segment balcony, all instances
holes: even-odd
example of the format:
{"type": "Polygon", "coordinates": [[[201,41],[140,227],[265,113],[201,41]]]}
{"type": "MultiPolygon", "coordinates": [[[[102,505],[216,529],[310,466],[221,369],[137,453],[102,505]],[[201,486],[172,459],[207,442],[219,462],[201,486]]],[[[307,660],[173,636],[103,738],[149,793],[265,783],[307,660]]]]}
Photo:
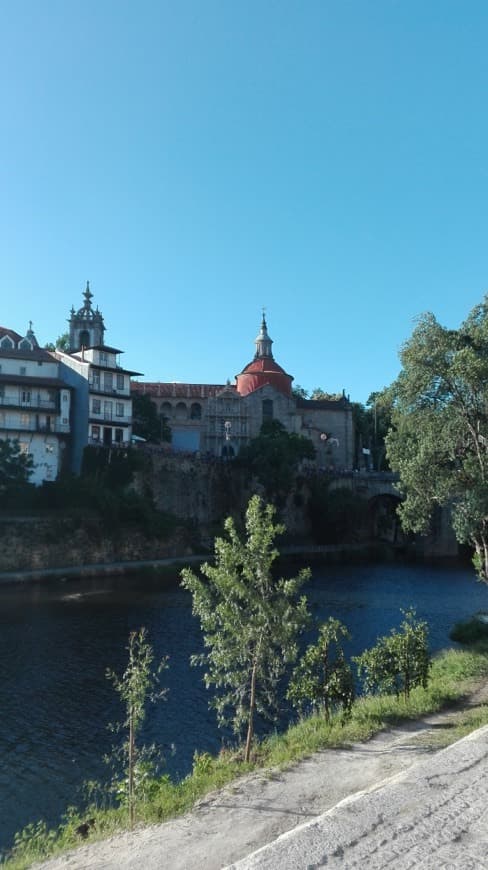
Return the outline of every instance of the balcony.
{"type": "Polygon", "coordinates": [[[130,392],[129,385],[119,388],[113,386],[109,387],[97,381],[89,380],[88,383],[90,392],[100,393],[104,395],[119,396],[126,398],[130,398],[130,392]]]}
{"type": "Polygon", "coordinates": [[[27,410],[59,413],[59,402],[56,400],[43,399],[32,397],[28,400],[24,400],[17,394],[0,394],[0,407],[18,408],[27,410]]]}
{"type": "Polygon", "coordinates": [[[110,422],[114,427],[131,425],[133,419],[131,415],[126,415],[120,416],[108,411],[103,411],[97,412],[91,411],[89,417],[89,422],[98,423],[110,422]]]}
{"type": "Polygon", "coordinates": [[[58,421],[52,422],[50,425],[42,424],[34,419],[32,419],[27,422],[13,421],[8,421],[0,426],[0,431],[23,432],[28,432],[46,434],[70,434],[70,425],[62,423],[58,421]]]}

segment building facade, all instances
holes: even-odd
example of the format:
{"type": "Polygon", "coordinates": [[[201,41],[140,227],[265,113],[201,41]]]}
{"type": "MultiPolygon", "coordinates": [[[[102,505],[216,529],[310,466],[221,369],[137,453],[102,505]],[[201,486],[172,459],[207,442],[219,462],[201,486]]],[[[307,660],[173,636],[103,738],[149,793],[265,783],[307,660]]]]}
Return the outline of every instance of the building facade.
{"type": "Polygon", "coordinates": [[[31,323],[26,335],[22,336],[10,329],[0,327],[0,438],[18,440],[21,451],[32,455],[34,466],[30,481],[38,486],[45,481],[55,480],[62,467],[68,464],[71,429],[71,388],[62,376],[60,363],[49,352],[39,347],[31,323]]]}
{"type": "Polygon", "coordinates": [[[119,361],[121,350],[104,343],[105,327],[103,317],[98,308],[93,309],[92,302],[93,295],[87,282],[82,308],[76,310],[72,307],[69,320],[70,330],[70,353],[57,350],[55,354],[61,365],[63,377],[73,390],[73,434],[72,471],[80,472],[84,447],[89,445],[119,448],[126,448],[131,444],[132,432],[132,412],[131,377],[140,373],[123,368],[119,361]]]}
{"type": "Polygon", "coordinates": [[[159,413],[165,417],[172,431],[172,450],[204,454],[218,457],[231,457],[237,455],[242,447],[259,434],[263,422],[274,419],[279,421],[288,432],[303,435],[311,440],[316,449],[316,462],[319,467],[337,470],[352,470],[354,451],[352,409],[350,401],[344,394],[336,400],[308,400],[294,396],[292,389],[293,378],[274,359],[271,339],[268,333],[266,320],[263,315],[260,329],[255,341],[256,350],[253,360],[236,376],[235,384],[192,384],[133,381],[131,391],[149,395],[156,405],[159,413]]]}

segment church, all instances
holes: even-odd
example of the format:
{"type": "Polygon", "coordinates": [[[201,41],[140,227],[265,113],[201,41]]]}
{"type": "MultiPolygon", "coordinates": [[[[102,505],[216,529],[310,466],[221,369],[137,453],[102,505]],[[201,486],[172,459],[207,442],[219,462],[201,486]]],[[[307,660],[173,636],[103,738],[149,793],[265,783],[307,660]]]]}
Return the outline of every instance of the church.
{"type": "Polygon", "coordinates": [[[173,451],[223,458],[230,458],[237,455],[241,447],[259,434],[263,423],[270,420],[278,420],[288,432],[305,436],[311,440],[316,450],[316,462],[318,467],[336,471],[351,470],[353,466],[353,433],[352,406],[345,394],[335,399],[313,400],[301,398],[293,394],[292,386],[293,378],[274,358],[266,320],[263,313],[260,329],[255,341],[255,353],[253,358],[236,377],[234,384],[202,384],[132,381],[131,391],[149,396],[170,426],[172,436],[171,447],[173,451]]]}

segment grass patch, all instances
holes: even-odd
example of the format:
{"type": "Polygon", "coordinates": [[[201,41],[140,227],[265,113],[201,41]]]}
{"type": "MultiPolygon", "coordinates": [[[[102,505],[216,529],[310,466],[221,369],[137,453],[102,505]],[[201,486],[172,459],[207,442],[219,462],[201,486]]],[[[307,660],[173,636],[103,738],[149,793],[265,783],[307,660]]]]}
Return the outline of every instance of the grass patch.
{"type": "Polygon", "coordinates": [[[488,615],[484,614],[480,614],[466,621],[456,623],[450,633],[450,638],[457,642],[474,648],[480,652],[488,653],[488,622],[481,618],[483,616],[488,620],[488,615]]]}
{"type": "MultiPolygon", "coordinates": [[[[225,750],[215,757],[205,753],[195,756],[192,774],[176,784],[167,776],[152,781],[147,791],[147,800],[137,806],[137,817],[139,825],[162,822],[188,811],[200,799],[219,788],[254,770],[288,765],[325,748],[338,748],[369,739],[379,731],[405,720],[412,720],[443,709],[467,696],[482,679],[488,677],[488,652],[479,651],[477,646],[474,650],[447,650],[433,660],[428,688],[415,687],[406,702],[393,696],[372,696],[360,698],[353,705],[351,716],[343,725],[340,713],[332,716],[329,725],[321,715],[309,716],[292,725],[282,734],[271,734],[254,747],[251,763],[245,764],[239,751],[225,750]]],[[[70,809],[58,829],[48,830],[43,822],[29,826],[16,836],[16,844],[5,866],[11,870],[23,870],[33,863],[83,844],[77,829],[87,818],[95,820],[90,829],[89,840],[102,839],[128,828],[127,808],[108,809],[93,805],[81,812],[70,809]]],[[[445,730],[446,745],[488,722],[488,707],[481,707],[461,712],[455,726],[445,730]]]]}

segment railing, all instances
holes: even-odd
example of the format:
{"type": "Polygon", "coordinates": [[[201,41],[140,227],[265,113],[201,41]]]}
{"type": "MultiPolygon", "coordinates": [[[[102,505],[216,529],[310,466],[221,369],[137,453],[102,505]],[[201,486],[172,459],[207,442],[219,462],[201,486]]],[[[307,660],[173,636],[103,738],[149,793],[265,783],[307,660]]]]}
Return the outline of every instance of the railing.
{"type": "Polygon", "coordinates": [[[70,432],[70,425],[57,422],[48,425],[39,423],[34,420],[25,423],[8,421],[1,427],[3,431],[7,430],[25,432],[35,432],[45,434],[65,434],[70,432]]]}
{"type": "Polygon", "coordinates": [[[107,387],[99,383],[88,380],[89,389],[95,392],[104,394],[109,395],[117,395],[122,396],[128,398],[130,397],[130,391],[128,385],[120,388],[114,387],[107,387]]]}
{"type": "Polygon", "coordinates": [[[89,415],[90,420],[98,423],[111,422],[115,428],[119,425],[128,425],[132,423],[132,416],[128,415],[122,416],[117,415],[112,412],[101,411],[97,412],[91,411],[89,415]]]}
{"type": "Polygon", "coordinates": [[[32,396],[30,400],[21,400],[18,395],[13,395],[5,394],[0,396],[0,406],[6,407],[6,406],[18,408],[32,409],[33,410],[38,409],[46,411],[51,411],[55,412],[59,411],[59,403],[55,400],[34,399],[32,396]]]}

